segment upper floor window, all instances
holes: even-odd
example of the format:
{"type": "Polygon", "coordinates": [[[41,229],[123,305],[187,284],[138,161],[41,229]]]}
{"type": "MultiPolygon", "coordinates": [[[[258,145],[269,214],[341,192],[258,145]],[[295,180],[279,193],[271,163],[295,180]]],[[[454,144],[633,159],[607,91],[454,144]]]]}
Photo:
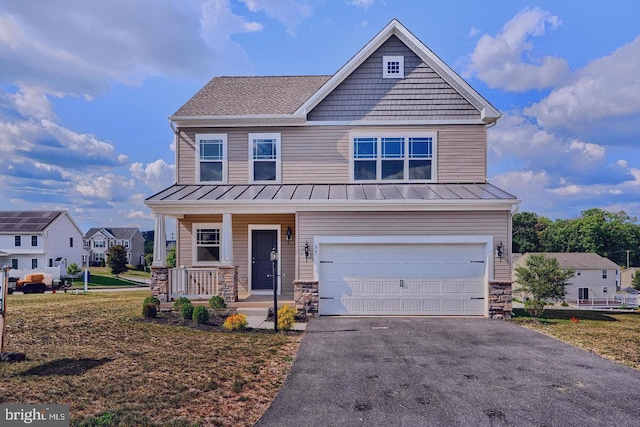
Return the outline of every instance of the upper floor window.
{"type": "Polygon", "coordinates": [[[227,180],[227,134],[196,134],[196,182],[206,182],[225,183],[227,180]]]}
{"type": "Polygon", "coordinates": [[[213,264],[220,261],[221,243],[221,224],[193,224],[194,245],[193,256],[193,264],[213,264]]]}
{"type": "Polygon", "coordinates": [[[607,279],[607,270],[602,270],[602,279],[607,279]]]}
{"type": "Polygon", "coordinates": [[[94,242],[94,248],[104,248],[105,246],[105,241],[103,240],[97,240],[95,241],[94,242]]]}
{"type": "Polygon", "coordinates": [[[38,240],[37,236],[31,236],[31,244],[32,248],[34,246],[38,246],[38,240]]]}
{"type": "Polygon", "coordinates": [[[130,244],[129,246],[129,242],[128,240],[124,240],[124,246],[125,248],[129,248],[130,244]]]}
{"type": "Polygon", "coordinates": [[[249,133],[249,140],[250,172],[250,182],[280,182],[281,178],[280,169],[280,164],[281,158],[280,151],[280,143],[281,137],[279,133],[264,134],[254,133],[249,133]]]}
{"type": "Polygon", "coordinates": [[[357,181],[433,181],[435,176],[434,163],[435,143],[436,139],[435,132],[426,134],[377,136],[373,135],[352,135],[352,180],[357,181]]]}
{"type": "Polygon", "coordinates": [[[14,243],[16,247],[22,246],[21,245],[21,236],[15,236],[15,238],[14,243]]]}
{"type": "Polygon", "coordinates": [[[383,78],[404,78],[404,56],[383,56],[383,78]]]}
{"type": "Polygon", "coordinates": [[[69,246],[72,248],[74,244],[74,242],[73,237],[70,237],[69,240],[69,246]]]}

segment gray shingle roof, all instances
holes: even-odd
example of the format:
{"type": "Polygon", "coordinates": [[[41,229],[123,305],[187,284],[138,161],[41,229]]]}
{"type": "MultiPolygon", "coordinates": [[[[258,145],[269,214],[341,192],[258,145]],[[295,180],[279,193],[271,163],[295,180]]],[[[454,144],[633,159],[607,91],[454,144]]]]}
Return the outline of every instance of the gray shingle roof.
{"type": "Polygon", "coordinates": [[[223,202],[236,201],[240,202],[253,201],[299,202],[308,200],[347,201],[387,200],[428,201],[475,200],[515,200],[514,196],[490,184],[485,183],[475,184],[417,184],[413,183],[393,184],[372,184],[284,184],[220,185],[174,185],[147,199],[147,202],[176,201],[191,202],[209,202],[218,201],[223,202]]]}
{"type": "Polygon", "coordinates": [[[136,228],[119,228],[102,227],[98,228],[92,228],[85,234],[85,238],[89,239],[95,234],[99,232],[104,229],[111,234],[117,239],[131,239],[138,229],[136,228]]]}
{"type": "Polygon", "coordinates": [[[176,112],[173,116],[210,116],[255,115],[291,114],[320,88],[332,76],[268,76],[264,77],[216,77],[211,80],[176,112]]]}
{"type": "Polygon", "coordinates": [[[33,232],[38,233],[43,231],[57,218],[66,211],[0,211],[0,233],[28,233],[33,232]]]}
{"type": "MultiPolygon", "coordinates": [[[[620,267],[612,261],[595,253],[560,252],[556,252],[552,253],[541,253],[548,257],[555,258],[563,269],[581,270],[596,269],[594,270],[615,269],[619,269],[620,267]]],[[[515,262],[520,265],[525,265],[526,259],[535,253],[526,253],[515,262]]]]}

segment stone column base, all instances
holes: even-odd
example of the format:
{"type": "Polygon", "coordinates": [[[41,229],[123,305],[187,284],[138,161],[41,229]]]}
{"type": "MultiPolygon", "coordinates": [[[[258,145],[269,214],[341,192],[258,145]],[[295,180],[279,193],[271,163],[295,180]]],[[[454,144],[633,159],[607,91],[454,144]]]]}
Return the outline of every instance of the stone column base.
{"type": "Polygon", "coordinates": [[[489,281],[489,318],[510,319],[512,315],[512,282],[508,281],[489,281]]]}
{"type": "Polygon", "coordinates": [[[217,277],[219,289],[220,289],[221,295],[226,303],[237,302],[238,298],[238,266],[220,266],[217,271],[218,277],[217,277]]]}
{"type": "Polygon", "coordinates": [[[152,296],[156,296],[161,302],[169,302],[169,267],[155,267],[151,266],[151,285],[150,287],[152,296]]]}
{"type": "Polygon", "coordinates": [[[318,281],[310,280],[297,280],[293,282],[294,286],[294,299],[297,311],[300,313],[307,314],[316,317],[319,313],[319,304],[318,281]]]}

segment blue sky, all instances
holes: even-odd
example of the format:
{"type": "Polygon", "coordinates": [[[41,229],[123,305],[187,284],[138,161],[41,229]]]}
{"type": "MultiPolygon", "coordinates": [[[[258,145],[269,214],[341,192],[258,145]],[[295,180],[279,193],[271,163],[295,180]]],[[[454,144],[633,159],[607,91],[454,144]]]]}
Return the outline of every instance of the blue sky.
{"type": "Polygon", "coordinates": [[[494,0],[490,2],[453,0],[447,2],[383,0],[49,0],[35,8],[30,0],[3,0],[0,4],[0,190],[3,209],[68,209],[84,231],[97,226],[135,226],[145,230],[154,228],[151,214],[142,201],[175,180],[172,135],[167,118],[212,77],[222,75],[278,75],[333,74],[391,20],[395,17],[504,114],[489,132],[489,181],[521,198],[522,208],[554,219],[577,217],[583,209],[594,207],[640,215],[640,28],[636,22],[640,7],[627,0],[600,2],[494,0]]]}

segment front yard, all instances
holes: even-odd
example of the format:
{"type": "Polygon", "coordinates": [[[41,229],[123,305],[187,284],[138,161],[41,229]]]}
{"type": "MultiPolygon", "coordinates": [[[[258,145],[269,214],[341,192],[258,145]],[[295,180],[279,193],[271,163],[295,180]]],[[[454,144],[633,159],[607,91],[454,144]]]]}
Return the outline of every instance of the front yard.
{"type": "Polygon", "coordinates": [[[141,317],[141,304],[148,291],[116,293],[13,295],[7,301],[7,326],[5,351],[21,352],[27,354],[28,362],[0,364],[0,403],[69,403],[73,425],[172,426],[208,425],[253,425],[267,408],[283,383],[297,350],[301,336],[250,332],[235,333],[206,331],[188,327],[144,321],[141,317]]]}
{"type": "Polygon", "coordinates": [[[521,309],[514,309],[515,317],[512,321],[563,341],[636,369],[640,370],[640,315],[637,311],[621,312],[594,311],[588,310],[572,310],[546,309],[539,323],[535,322],[521,309]]]}

